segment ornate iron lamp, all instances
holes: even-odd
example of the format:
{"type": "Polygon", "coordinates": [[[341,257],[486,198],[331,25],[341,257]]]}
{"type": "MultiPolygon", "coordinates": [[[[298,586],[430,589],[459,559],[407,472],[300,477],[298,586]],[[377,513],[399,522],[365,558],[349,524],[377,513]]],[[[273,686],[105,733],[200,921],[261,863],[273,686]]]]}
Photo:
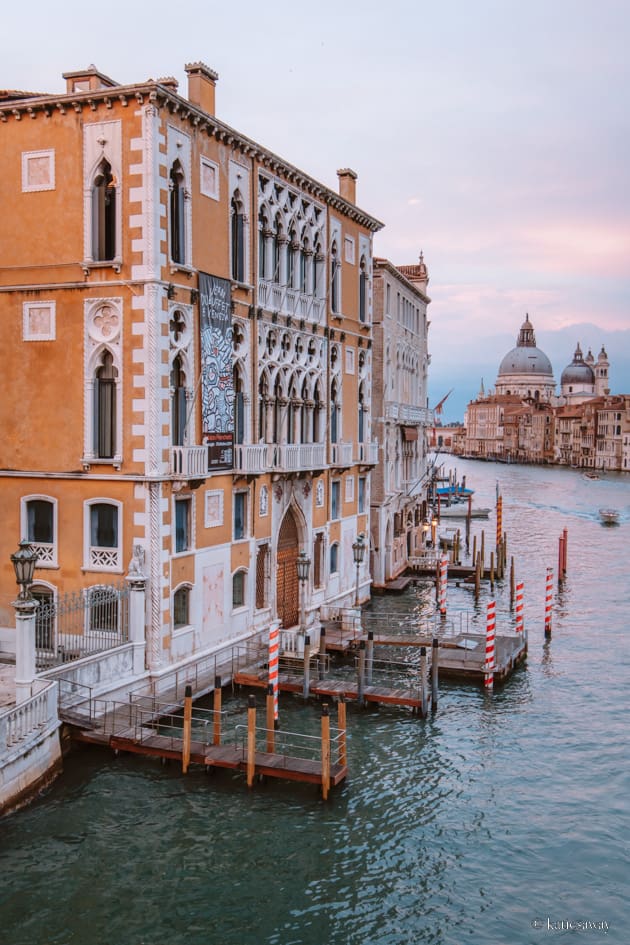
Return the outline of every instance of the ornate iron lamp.
{"type": "Polygon", "coordinates": [[[356,567],[356,581],[355,606],[359,606],[359,587],[360,575],[359,577],[360,566],[364,559],[366,547],[364,535],[360,533],[355,541],[352,545],[353,557],[356,567]]]}
{"type": "Polygon", "coordinates": [[[30,592],[30,587],[33,583],[34,573],[38,556],[27,540],[23,539],[19,544],[19,550],[10,556],[15,571],[16,581],[20,588],[20,592],[18,596],[18,601],[29,601],[33,598],[30,592]]]}

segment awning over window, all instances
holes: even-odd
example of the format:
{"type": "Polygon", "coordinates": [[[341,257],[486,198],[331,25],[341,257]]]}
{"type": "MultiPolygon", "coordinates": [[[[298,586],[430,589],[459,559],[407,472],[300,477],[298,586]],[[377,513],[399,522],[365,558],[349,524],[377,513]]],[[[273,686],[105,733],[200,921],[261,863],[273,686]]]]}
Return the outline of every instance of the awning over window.
{"type": "Polygon", "coordinates": [[[406,441],[416,441],[418,438],[418,431],[417,427],[409,426],[402,426],[403,439],[406,441]]]}

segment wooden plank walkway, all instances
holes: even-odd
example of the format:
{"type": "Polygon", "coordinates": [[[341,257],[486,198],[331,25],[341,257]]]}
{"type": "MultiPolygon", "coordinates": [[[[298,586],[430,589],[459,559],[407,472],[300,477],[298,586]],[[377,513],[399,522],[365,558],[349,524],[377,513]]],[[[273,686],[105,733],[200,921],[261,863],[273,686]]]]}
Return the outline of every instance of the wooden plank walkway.
{"type": "MultiPolygon", "coordinates": [[[[368,702],[411,707],[419,710],[423,704],[418,689],[394,688],[366,683],[363,688],[363,700],[368,702]]],[[[359,701],[358,683],[353,680],[329,677],[324,679],[311,678],[309,684],[309,695],[325,698],[338,699],[342,696],[348,701],[359,701]]],[[[266,668],[262,668],[257,672],[251,670],[234,673],[234,683],[248,687],[268,689],[268,672],[266,668]]],[[[279,673],[278,682],[280,692],[295,693],[302,694],[304,685],[303,676],[284,673],[279,673]]],[[[430,705],[430,687],[427,682],[427,701],[430,705]]]]}
{"type": "MultiPolygon", "coordinates": [[[[322,763],[318,760],[290,756],[284,753],[273,753],[256,751],[254,758],[254,776],[263,776],[306,783],[322,784],[322,763]]],[[[116,750],[147,756],[182,761],[183,741],[172,736],[164,736],[157,734],[146,735],[140,742],[132,733],[121,733],[110,737],[110,747],[116,750]]],[[[190,748],[190,763],[206,767],[214,767],[247,772],[247,749],[233,745],[208,745],[192,740],[190,748]]],[[[333,787],[337,785],[347,777],[347,766],[331,763],[330,782],[333,787]]]]}

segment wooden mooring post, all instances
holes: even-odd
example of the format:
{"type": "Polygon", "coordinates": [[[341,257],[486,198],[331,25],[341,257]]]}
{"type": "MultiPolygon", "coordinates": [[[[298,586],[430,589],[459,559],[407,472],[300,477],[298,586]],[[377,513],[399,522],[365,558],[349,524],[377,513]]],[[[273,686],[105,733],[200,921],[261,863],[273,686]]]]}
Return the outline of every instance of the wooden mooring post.
{"type": "Polygon", "coordinates": [[[190,758],[192,720],[192,687],[188,684],[185,689],[183,729],[182,748],[182,773],[186,774],[189,766],[190,758]]]}
{"type": "Polygon", "coordinates": [[[515,596],[515,567],[514,558],[513,555],[511,559],[510,570],[510,610],[513,610],[514,606],[515,596]]]}
{"type": "Polygon", "coordinates": [[[309,696],[310,682],[310,635],[306,633],[304,640],[304,652],[303,675],[303,697],[304,701],[307,701],[309,696]]]}
{"type": "Polygon", "coordinates": [[[213,704],[213,745],[220,745],[221,741],[221,717],[222,695],[222,683],[221,676],[217,675],[214,681],[213,704]]]}
{"type": "Polygon", "coordinates": [[[432,712],[436,712],[438,705],[438,686],[439,642],[437,638],[433,638],[432,643],[431,681],[431,708],[432,712]]]}
{"type": "MultiPolygon", "coordinates": [[[[494,588],[494,552],[490,551],[490,585],[492,591],[494,588]]],[[[497,550],[497,556],[499,553],[497,550]]]]}
{"type": "Polygon", "coordinates": [[[274,688],[272,683],[269,683],[267,688],[266,707],[266,751],[270,754],[274,754],[275,742],[275,728],[274,695],[274,688]]]}
{"type": "Polygon", "coordinates": [[[368,633],[366,652],[366,681],[369,686],[372,683],[373,669],[374,643],[374,633],[371,629],[368,633]]]}
{"type": "Polygon", "coordinates": [[[338,729],[340,734],[339,747],[339,763],[344,769],[347,764],[347,752],[346,729],[346,709],[345,696],[341,694],[338,701],[337,708],[338,729]]]}
{"type": "Polygon", "coordinates": [[[420,699],[421,703],[420,710],[422,718],[426,718],[427,714],[427,658],[426,647],[422,646],[420,650],[420,699]]]}
{"type": "Polygon", "coordinates": [[[256,697],[251,693],[248,697],[247,726],[247,785],[249,788],[253,787],[255,774],[256,736],[256,697]]]}
{"type": "Polygon", "coordinates": [[[365,668],[366,646],[366,640],[361,640],[359,644],[359,652],[357,664],[357,670],[358,674],[357,683],[357,700],[359,707],[364,705],[365,668]]]}
{"type": "Polygon", "coordinates": [[[330,753],[330,721],[328,704],[324,703],[322,706],[321,725],[321,763],[322,793],[323,799],[327,801],[330,785],[331,762],[330,753]]]}

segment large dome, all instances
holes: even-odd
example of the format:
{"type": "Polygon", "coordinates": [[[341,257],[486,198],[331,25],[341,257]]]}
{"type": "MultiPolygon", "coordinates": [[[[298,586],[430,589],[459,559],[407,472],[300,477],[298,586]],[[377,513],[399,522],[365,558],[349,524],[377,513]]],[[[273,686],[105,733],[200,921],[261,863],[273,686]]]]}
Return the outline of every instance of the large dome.
{"type": "Polygon", "coordinates": [[[524,324],[522,324],[517,342],[517,346],[507,353],[501,361],[498,374],[500,376],[511,375],[534,375],[538,377],[553,377],[553,371],[552,366],[548,358],[536,345],[533,327],[527,314],[524,324]]]}
{"type": "Polygon", "coordinates": [[[551,363],[546,354],[536,347],[534,329],[527,315],[520,329],[516,346],[505,355],[500,364],[495,386],[496,394],[517,396],[521,398],[548,401],[555,395],[555,382],[551,363]]]}
{"type": "Polygon", "coordinates": [[[547,356],[541,350],[535,347],[516,347],[506,354],[502,360],[498,372],[499,376],[506,375],[536,375],[553,377],[553,371],[552,366],[547,356]]]}

